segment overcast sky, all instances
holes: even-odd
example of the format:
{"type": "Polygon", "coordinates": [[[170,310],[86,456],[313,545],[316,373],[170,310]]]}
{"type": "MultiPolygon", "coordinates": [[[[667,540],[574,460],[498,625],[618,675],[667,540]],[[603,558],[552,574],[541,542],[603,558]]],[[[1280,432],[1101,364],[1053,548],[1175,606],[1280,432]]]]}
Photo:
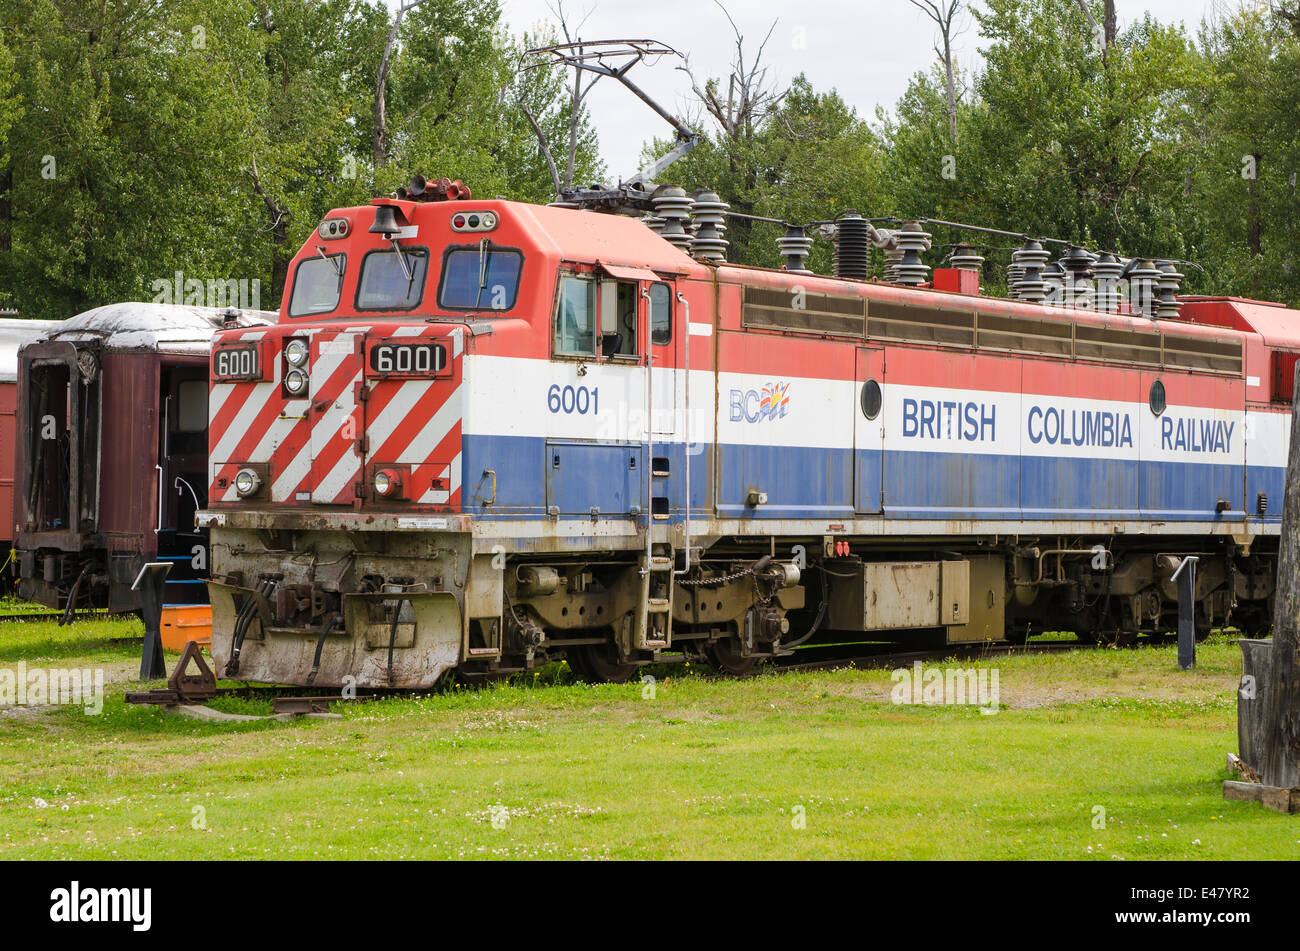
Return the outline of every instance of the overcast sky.
{"type": "MultiPolygon", "coordinates": [[[[872,117],[878,105],[890,108],[904,91],[910,76],[934,62],[935,25],[907,0],[725,0],[749,47],[756,46],[775,19],[777,23],[764,55],[772,77],[782,86],[802,71],[819,91],[833,88],[863,116],[872,117]]],[[[712,0],[564,0],[571,25],[587,16],[580,35],[584,38],[654,38],[690,56],[692,70],[699,76],[727,76],[734,38],[728,20],[712,0]]],[[[672,132],[666,124],[614,80],[602,79],[588,99],[611,179],[635,172],[643,141],[672,132]]],[[[678,116],[691,110],[688,79],[667,56],[652,65],[639,65],[628,75],[678,116]]],[[[1193,33],[1215,0],[1117,0],[1121,28],[1147,11],[1163,22],[1181,21],[1193,33]]],[[[550,8],[557,0],[501,0],[505,21],[515,34],[554,20],[550,8]]],[[[960,62],[968,66],[978,63],[980,39],[967,16],[968,30],[955,41],[960,62]]]]}

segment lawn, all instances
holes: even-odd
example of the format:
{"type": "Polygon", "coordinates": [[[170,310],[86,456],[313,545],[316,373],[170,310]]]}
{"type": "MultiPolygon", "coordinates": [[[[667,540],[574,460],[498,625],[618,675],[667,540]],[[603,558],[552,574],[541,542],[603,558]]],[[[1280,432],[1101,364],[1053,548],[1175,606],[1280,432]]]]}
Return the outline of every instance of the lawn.
{"type": "MultiPolygon", "coordinates": [[[[68,627],[16,622],[0,625],[0,666],[103,667],[109,692],[99,717],[69,707],[0,709],[0,858],[460,858],[1010,858],[1123,859],[1300,857],[1300,827],[1293,818],[1221,799],[1225,753],[1236,750],[1234,689],[1241,665],[1235,638],[1219,634],[1201,646],[1197,670],[1179,673],[1174,645],[995,658],[1001,704],[991,716],[972,706],[894,705],[890,671],[799,672],[732,682],[682,667],[657,669],[657,683],[594,687],[573,683],[566,668],[553,668],[526,684],[338,704],[341,720],[209,724],[122,702],[138,664],[138,621],[100,619],[68,627]]],[[[224,709],[265,713],[262,702],[222,700],[224,709]]]]}

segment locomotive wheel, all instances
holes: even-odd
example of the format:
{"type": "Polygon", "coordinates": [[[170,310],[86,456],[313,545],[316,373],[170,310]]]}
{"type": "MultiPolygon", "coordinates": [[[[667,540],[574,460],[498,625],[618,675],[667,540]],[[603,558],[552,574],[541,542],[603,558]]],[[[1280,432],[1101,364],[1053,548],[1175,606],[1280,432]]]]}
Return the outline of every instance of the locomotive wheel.
{"type": "Polygon", "coordinates": [[[705,649],[706,660],[719,672],[738,677],[745,676],[764,661],[762,657],[741,657],[734,638],[724,638],[709,644],[705,649]]]}
{"type": "Polygon", "coordinates": [[[567,648],[566,658],[574,672],[582,681],[593,684],[606,683],[626,683],[636,671],[636,664],[619,662],[616,646],[610,643],[595,645],[583,645],[567,648]]]}

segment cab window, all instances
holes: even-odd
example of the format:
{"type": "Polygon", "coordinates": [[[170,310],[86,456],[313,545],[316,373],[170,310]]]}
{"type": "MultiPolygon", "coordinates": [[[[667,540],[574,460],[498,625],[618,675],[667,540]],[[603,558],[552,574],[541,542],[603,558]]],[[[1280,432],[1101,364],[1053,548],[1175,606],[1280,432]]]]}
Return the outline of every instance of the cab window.
{"type": "Polygon", "coordinates": [[[561,278],[555,326],[555,350],[557,354],[595,357],[596,325],[596,282],[588,278],[571,276],[561,278]]]}
{"type": "Polygon", "coordinates": [[[671,292],[668,284],[652,283],[648,290],[649,300],[651,341],[656,346],[668,345],[672,339],[672,319],[671,292]]]}
{"type": "Polygon", "coordinates": [[[555,319],[554,350],[557,355],[580,356],[618,361],[637,359],[639,292],[636,282],[607,279],[597,281],[589,276],[567,275],[561,278],[555,319]]]}
{"type": "Polygon", "coordinates": [[[428,265],[428,250],[421,248],[375,251],[367,253],[362,262],[356,300],[356,310],[409,310],[417,307],[422,298],[428,265]]]}
{"type": "Polygon", "coordinates": [[[491,250],[474,248],[454,248],[445,255],[439,287],[439,306],[445,309],[495,310],[504,311],[512,309],[518,295],[523,256],[518,250],[491,250]]]}
{"type": "Polygon", "coordinates": [[[331,312],[338,306],[346,264],[346,255],[336,254],[323,257],[306,258],[298,264],[295,274],[288,314],[292,317],[305,316],[331,312]]]}

